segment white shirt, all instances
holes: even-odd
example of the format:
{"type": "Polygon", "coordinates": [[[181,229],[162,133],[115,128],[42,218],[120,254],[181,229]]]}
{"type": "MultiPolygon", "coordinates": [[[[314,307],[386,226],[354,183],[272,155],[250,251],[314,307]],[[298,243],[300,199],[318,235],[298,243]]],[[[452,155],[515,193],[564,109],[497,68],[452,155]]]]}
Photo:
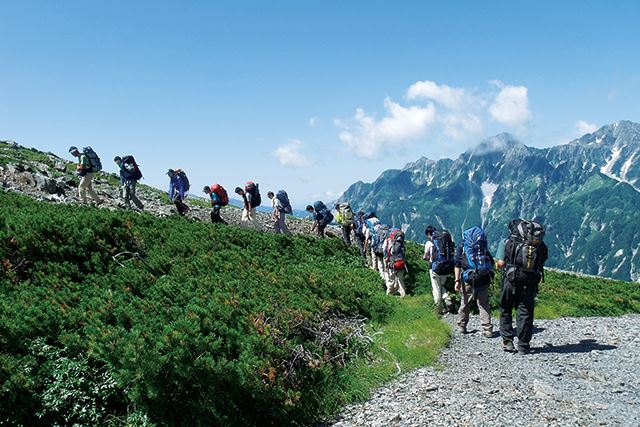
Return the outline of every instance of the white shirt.
{"type": "Polygon", "coordinates": [[[428,240],[425,244],[424,250],[424,254],[423,259],[424,259],[428,262],[432,262],[435,256],[435,250],[434,252],[435,247],[434,243],[430,240],[428,240]]]}

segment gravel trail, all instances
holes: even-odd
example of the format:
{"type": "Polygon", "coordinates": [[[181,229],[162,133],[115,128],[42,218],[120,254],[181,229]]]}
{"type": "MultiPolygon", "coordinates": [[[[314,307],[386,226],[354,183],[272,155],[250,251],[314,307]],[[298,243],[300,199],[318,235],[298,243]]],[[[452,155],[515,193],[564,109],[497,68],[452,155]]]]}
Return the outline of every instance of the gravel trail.
{"type": "MultiPolygon", "coordinates": [[[[477,316],[472,316],[467,336],[455,331],[450,346],[445,349],[439,360],[439,367],[419,369],[406,374],[390,385],[376,391],[368,402],[348,407],[335,423],[334,427],[367,426],[476,426],[515,425],[536,426],[595,425],[640,426],[640,315],[629,315],[615,318],[566,318],[551,320],[536,320],[531,355],[503,352],[497,331],[492,338],[483,338],[477,316]]],[[[449,315],[444,319],[453,325],[453,316],[449,315]]]]}

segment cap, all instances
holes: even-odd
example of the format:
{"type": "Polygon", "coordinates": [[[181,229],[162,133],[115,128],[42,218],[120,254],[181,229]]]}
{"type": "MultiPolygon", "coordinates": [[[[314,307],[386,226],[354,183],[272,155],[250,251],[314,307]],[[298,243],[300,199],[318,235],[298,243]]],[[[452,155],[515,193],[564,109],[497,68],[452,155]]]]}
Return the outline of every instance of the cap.
{"type": "Polygon", "coordinates": [[[169,169],[166,174],[169,175],[171,175],[175,173],[176,172],[172,169],[169,169]]]}
{"type": "Polygon", "coordinates": [[[72,153],[76,151],[79,151],[77,147],[73,146],[72,145],[69,149],[69,153],[72,153]]]}
{"type": "Polygon", "coordinates": [[[203,191],[203,192],[207,193],[211,191],[211,188],[208,186],[204,186],[203,191]]]}
{"type": "Polygon", "coordinates": [[[115,156],[113,160],[115,161],[113,162],[117,161],[121,161],[122,160],[120,156],[115,156]]]}

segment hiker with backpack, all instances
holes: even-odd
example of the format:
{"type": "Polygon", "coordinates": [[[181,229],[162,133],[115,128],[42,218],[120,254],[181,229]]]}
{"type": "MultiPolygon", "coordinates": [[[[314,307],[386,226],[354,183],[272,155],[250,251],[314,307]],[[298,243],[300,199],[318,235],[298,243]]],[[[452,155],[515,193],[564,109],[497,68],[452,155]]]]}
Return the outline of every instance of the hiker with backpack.
{"type": "Polygon", "coordinates": [[[324,239],[325,235],[324,232],[327,225],[333,221],[334,217],[333,215],[322,201],[316,201],[313,206],[309,205],[305,208],[309,213],[313,214],[314,221],[311,230],[312,231],[316,230],[319,237],[324,239]]]}
{"type": "Polygon", "coordinates": [[[376,228],[380,223],[377,217],[375,212],[370,212],[365,218],[364,228],[365,242],[365,254],[367,258],[367,263],[370,268],[374,270],[378,270],[377,258],[372,247],[372,243],[373,237],[376,232],[376,228]]]}
{"type": "Polygon", "coordinates": [[[216,183],[211,186],[205,186],[202,191],[210,197],[210,202],[212,209],[210,215],[212,223],[217,223],[228,224],[220,215],[220,211],[223,206],[227,206],[229,202],[228,195],[225,189],[221,185],[216,183]]]}
{"type": "Polygon", "coordinates": [[[351,240],[350,236],[353,225],[354,214],[348,201],[343,203],[337,203],[335,206],[335,210],[337,211],[336,218],[337,223],[340,225],[342,232],[343,240],[347,246],[351,244],[351,240]]]}
{"type": "Polygon", "coordinates": [[[386,283],[387,287],[386,292],[389,295],[394,295],[397,291],[402,298],[406,295],[406,288],[404,280],[404,274],[407,268],[406,264],[405,251],[404,232],[399,229],[392,229],[383,246],[383,251],[385,255],[384,263],[386,268],[386,283]]]}
{"type": "Polygon", "coordinates": [[[481,325],[483,329],[483,335],[488,338],[493,337],[493,327],[490,313],[489,298],[489,288],[494,276],[494,260],[488,248],[487,236],[481,227],[472,227],[464,231],[462,243],[458,247],[456,254],[454,274],[455,274],[455,290],[461,293],[461,304],[458,314],[457,321],[458,329],[463,334],[467,333],[467,327],[471,302],[475,300],[479,310],[481,325]]]}
{"type": "Polygon", "coordinates": [[[358,211],[354,216],[353,225],[354,235],[354,239],[358,247],[361,256],[366,260],[367,258],[365,251],[365,215],[363,211],[358,211]]]}
{"type": "Polygon", "coordinates": [[[274,223],[274,230],[277,235],[279,233],[292,234],[285,222],[286,213],[292,213],[292,208],[286,191],[281,190],[275,195],[272,191],[267,192],[267,197],[272,200],[272,216],[274,223]]]}
{"type": "Polygon", "coordinates": [[[390,227],[379,222],[375,223],[370,231],[370,244],[371,250],[372,268],[378,271],[381,277],[386,283],[389,279],[387,266],[385,265],[384,254],[384,245],[386,240],[389,236],[390,227]]]}
{"type": "Polygon", "coordinates": [[[92,187],[92,182],[93,174],[100,171],[102,168],[101,162],[94,150],[90,147],[85,147],[81,153],[76,146],[71,146],[69,149],[69,153],[73,156],[78,158],[78,162],[76,166],[76,173],[80,178],[80,182],[78,186],[78,195],[83,204],[87,202],[86,195],[88,194],[93,200],[95,204],[101,204],[102,200],[96,194],[92,187]]]}
{"type": "Polygon", "coordinates": [[[238,193],[239,186],[236,190],[236,193],[240,194],[243,198],[244,206],[242,213],[242,222],[250,223],[255,229],[260,229],[260,224],[258,223],[256,210],[261,204],[261,196],[259,190],[259,185],[251,181],[247,181],[245,185],[244,190],[240,189],[242,194],[238,193]]]}
{"type": "Polygon", "coordinates": [[[454,272],[455,244],[452,240],[450,233],[445,230],[438,232],[433,226],[429,225],[425,231],[427,238],[425,245],[423,258],[429,265],[429,271],[431,280],[433,300],[437,314],[441,315],[445,312],[450,312],[453,306],[451,299],[445,288],[445,284],[447,280],[454,272]],[[443,309],[443,301],[446,308],[447,309],[443,309]]]}
{"type": "Polygon", "coordinates": [[[169,169],[167,173],[170,180],[168,194],[170,199],[175,205],[178,211],[179,215],[184,216],[190,209],[184,202],[190,188],[190,184],[186,173],[180,169],[172,170],[174,169],[169,169]]]}
{"type": "Polygon", "coordinates": [[[502,346],[505,351],[511,352],[515,351],[513,340],[513,331],[512,310],[516,309],[516,329],[518,340],[518,353],[523,354],[529,353],[533,329],[535,298],[538,292],[538,285],[544,277],[544,265],[548,257],[548,249],[544,241],[545,230],[540,221],[516,219],[510,222],[509,226],[510,236],[498,250],[496,257],[500,260],[497,264],[498,268],[504,268],[503,272],[500,302],[500,332],[503,342],[502,346]]]}
{"type": "Polygon", "coordinates": [[[125,209],[131,209],[131,203],[132,201],[139,210],[145,209],[142,203],[136,195],[136,188],[138,180],[142,178],[142,174],[133,156],[128,155],[123,157],[117,156],[113,160],[119,168],[119,172],[121,184],[121,192],[123,199],[125,209]]]}

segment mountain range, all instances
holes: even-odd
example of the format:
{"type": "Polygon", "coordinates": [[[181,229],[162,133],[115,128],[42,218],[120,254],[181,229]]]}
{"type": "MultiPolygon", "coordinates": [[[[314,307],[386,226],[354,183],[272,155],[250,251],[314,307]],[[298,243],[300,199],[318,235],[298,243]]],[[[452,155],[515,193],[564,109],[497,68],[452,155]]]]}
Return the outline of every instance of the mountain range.
{"type": "Polygon", "coordinates": [[[442,229],[448,229],[459,239],[463,230],[471,226],[480,225],[486,229],[492,248],[496,248],[499,239],[507,236],[507,223],[514,218],[542,218],[546,228],[545,240],[550,250],[548,266],[584,273],[640,282],[640,124],[621,120],[563,145],[546,148],[535,148],[524,145],[511,135],[504,133],[485,140],[456,159],[433,160],[423,157],[399,170],[386,170],[373,183],[355,182],[343,194],[339,201],[348,201],[355,207],[375,212],[382,221],[402,228],[410,239],[424,241],[424,228],[430,224],[442,229]]]}

